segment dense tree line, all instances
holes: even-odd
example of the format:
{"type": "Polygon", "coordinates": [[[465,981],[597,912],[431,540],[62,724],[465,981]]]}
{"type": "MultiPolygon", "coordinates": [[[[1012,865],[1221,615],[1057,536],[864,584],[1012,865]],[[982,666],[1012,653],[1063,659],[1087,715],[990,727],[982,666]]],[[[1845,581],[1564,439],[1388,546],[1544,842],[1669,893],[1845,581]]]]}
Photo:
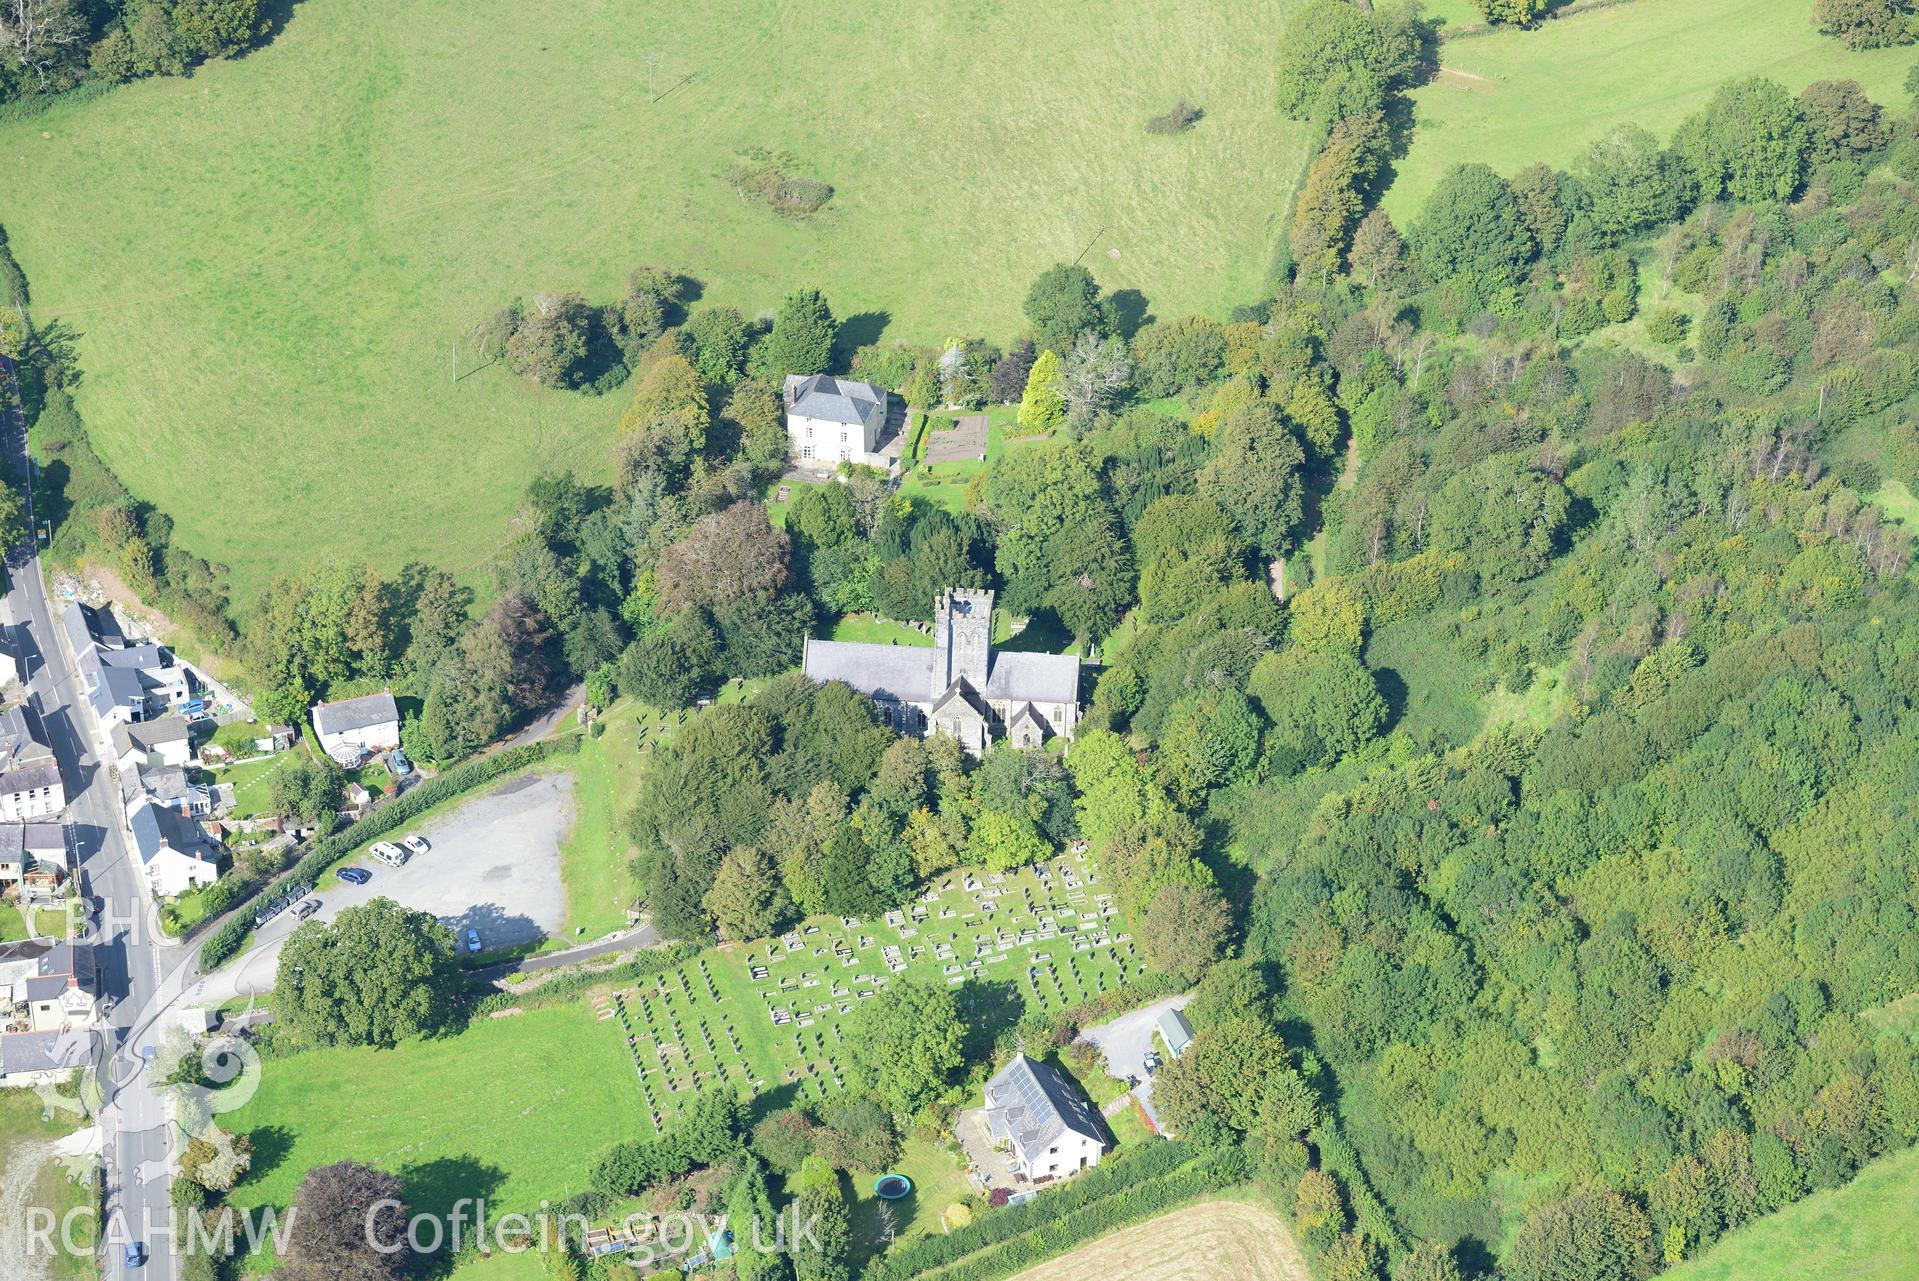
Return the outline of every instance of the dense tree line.
{"type": "MultiPolygon", "coordinates": [[[[1756,79],[1727,85],[1666,144],[1633,128],[1602,136],[1565,172],[1461,167],[1447,176],[1404,238],[1377,212],[1358,221],[1344,275],[1306,268],[1271,306],[1267,327],[1304,316],[1359,462],[1351,486],[1325,492],[1323,580],[1293,569],[1285,603],[1238,601],[1229,575],[1199,576],[1203,594],[1155,609],[1155,592],[1233,527],[1205,506],[1204,468],[1130,527],[1142,571],[1135,627],[1108,654],[1092,718],[1154,749],[1134,770],[1161,788],[1158,835],[1181,805],[1199,807],[1198,861],[1228,875],[1227,856],[1259,880],[1244,928],[1248,961],[1214,964],[1193,1007],[1201,1039],[1163,1074],[1163,1103],[1197,1141],[1244,1144],[1328,1274],[1636,1278],[1696,1253],[1738,1224],[1847,1178],[1866,1159],[1919,1138],[1914,1045],[1861,1016],[1919,987],[1907,868],[1919,835],[1895,797],[1919,750],[1909,535],[1874,499],[1919,478],[1919,226],[1914,121],[1891,116],[1847,81],[1790,93],[1756,79]],[[1194,751],[1177,711],[1184,701],[1255,709],[1253,751],[1232,751],[1232,713],[1201,717],[1215,749],[1194,751]],[[1495,1260],[1472,1243],[1502,1241],[1494,1189],[1517,1177],[1538,1189],[1495,1260]],[[1224,1082],[1246,1081],[1254,1043],[1290,1104],[1249,1109],[1224,1082]],[[1428,701],[1437,682],[1484,708],[1542,699],[1529,711],[1448,719],[1428,701]],[[1655,350],[1608,341],[1639,309],[1642,288],[1663,298],[1643,327],[1655,350]],[[1242,763],[1189,776],[1179,761],[1242,763]]],[[[1124,883],[1131,853],[1106,822],[1109,791],[1083,776],[1080,825],[1124,883]]],[[[1071,758],[1102,754],[1096,729],[1071,758]]]]}
{"type": "Polygon", "coordinates": [[[259,0],[76,0],[9,0],[0,7],[0,103],[32,95],[57,94],[85,82],[115,83],[152,75],[183,75],[202,62],[241,53],[268,34],[269,23],[259,0]]]}

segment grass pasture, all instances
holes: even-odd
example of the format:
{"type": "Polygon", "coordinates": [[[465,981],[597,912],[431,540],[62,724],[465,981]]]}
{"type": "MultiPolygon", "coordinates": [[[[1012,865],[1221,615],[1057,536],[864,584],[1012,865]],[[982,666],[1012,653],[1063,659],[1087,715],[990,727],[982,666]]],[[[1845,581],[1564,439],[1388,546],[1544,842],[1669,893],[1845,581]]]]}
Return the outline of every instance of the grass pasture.
{"type": "Polygon", "coordinates": [[[1858,53],[1817,32],[1806,5],[1775,0],[1631,0],[1549,21],[1534,30],[1509,30],[1442,43],[1439,76],[1413,93],[1416,125],[1411,150],[1395,164],[1397,177],[1383,204],[1402,229],[1415,220],[1426,197],[1447,169],[1460,162],[1481,161],[1506,175],[1538,160],[1564,168],[1611,124],[1635,122],[1664,139],[1724,81],[1755,74],[1775,79],[1795,93],[1814,80],[1851,77],[1882,105],[1903,106],[1902,78],[1914,61],[1911,47],[1858,53]]]}
{"type": "Polygon", "coordinates": [[[224,1120],[254,1138],[255,1170],[232,1194],[233,1203],[247,1207],[288,1204],[306,1170],[350,1157],[400,1174],[415,1212],[444,1213],[458,1197],[485,1195],[499,1207],[532,1208],[542,1197],[558,1198],[582,1186],[586,1165],[606,1147],[629,1134],[639,1092],[623,1046],[582,1002],[478,1021],[458,1037],[409,1043],[390,1051],[348,1047],[308,1052],[268,1063],[255,1097],[224,1120]]]}
{"type": "Polygon", "coordinates": [[[500,543],[528,474],[570,465],[598,477],[624,400],[546,392],[464,355],[453,382],[454,341],[505,300],[556,288],[610,301],[633,266],[658,262],[698,276],[706,299],[766,312],[792,287],[820,286],[856,341],[1014,336],[1027,283],[1047,264],[1082,253],[1107,288],[1141,291],[1155,314],[1217,313],[1256,294],[1274,254],[1283,199],[1305,158],[1306,133],[1271,109],[1269,48],[1290,5],[1246,8],[1226,0],[1093,11],[1069,0],[942,6],[585,0],[573,6],[302,0],[268,47],[185,78],[152,78],[0,128],[0,222],[32,283],[36,317],[73,338],[83,378],[76,395],[97,449],[139,497],[172,514],[182,543],[231,569],[236,599],[248,602],[273,574],[312,559],[362,555],[387,568],[422,555],[469,573],[500,543]],[[812,220],[792,223],[738,197],[724,170],[750,147],[790,151],[796,172],[832,184],[834,199],[812,220]],[[1147,136],[1143,123],[1182,96],[1203,106],[1205,120],[1180,138],[1147,136]]]}
{"type": "Polygon", "coordinates": [[[1195,1203],[1101,1237],[1065,1255],[1018,1273],[1012,1281],[1098,1281],[1118,1277],[1146,1277],[1167,1281],[1312,1281],[1304,1256],[1286,1223],[1266,1207],[1242,1201],[1218,1199],[1195,1203]]]}
{"type": "Polygon", "coordinates": [[[1804,1277],[1845,1278],[1849,1281],[1904,1281],[1915,1274],[1914,1258],[1919,1256],[1919,1221],[1911,1214],[1915,1198],[1919,1198],[1919,1148],[1908,1148],[1880,1159],[1863,1168],[1852,1181],[1836,1189],[1819,1192],[1728,1236],[1697,1260],[1685,1263],[1665,1274],[1674,1281],[1776,1281],[1804,1277]]]}

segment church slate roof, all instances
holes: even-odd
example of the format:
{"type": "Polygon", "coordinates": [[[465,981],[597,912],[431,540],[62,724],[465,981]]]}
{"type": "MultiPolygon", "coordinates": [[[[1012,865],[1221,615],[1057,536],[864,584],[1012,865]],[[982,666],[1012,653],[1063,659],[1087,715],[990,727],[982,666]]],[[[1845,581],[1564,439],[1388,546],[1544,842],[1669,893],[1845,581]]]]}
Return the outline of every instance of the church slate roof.
{"type": "Polygon", "coordinates": [[[994,701],[1067,704],[1078,702],[1081,662],[1077,656],[1018,652],[996,651],[984,693],[987,699],[994,701]]]}
{"type": "Polygon", "coordinates": [[[839,681],[868,696],[912,703],[924,703],[933,695],[933,650],[928,647],[807,639],[802,668],[807,677],[820,682],[839,681]]]}

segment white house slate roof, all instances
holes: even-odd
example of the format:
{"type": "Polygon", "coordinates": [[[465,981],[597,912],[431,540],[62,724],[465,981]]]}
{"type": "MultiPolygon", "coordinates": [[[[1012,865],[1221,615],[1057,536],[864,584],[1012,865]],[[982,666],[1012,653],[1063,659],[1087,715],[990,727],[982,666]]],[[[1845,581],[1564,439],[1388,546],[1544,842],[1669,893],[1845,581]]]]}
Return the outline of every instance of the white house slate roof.
{"type": "Polygon", "coordinates": [[[63,1031],[13,1033],[0,1036],[0,1075],[7,1075],[65,1070],[83,1066],[93,1057],[96,1034],[89,1029],[71,1029],[63,1031]]]}
{"type": "Polygon", "coordinates": [[[67,851],[64,829],[59,823],[11,823],[0,825],[0,863],[22,863],[28,855],[43,861],[56,861],[64,866],[67,862],[67,851]]]}
{"type": "Polygon", "coordinates": [[[852,425],[861,425],[885,418],[888,393],[872,384],[818,374],[810,376],[788,375],[785,384],[785,403],[789,412],[803,417],[852,425]]]}
{"type": "Polygon", "coordinates": [[[188,724],[183,716],[172,714],[141,722],[114,725],[111,736],[116,755],[123,755],[136,746],[146,751],[168,743],[188,741],[190,736],[188,724]]]}
{"type": "Polygon", "coordinates": [[[315,705],[312,711],[316,731],[324,735],[340,734],[387,723],[397,723],[400,718],[394,698],[389,690],[365,696],[315,705]]]}
{"type": "Polygon", "coordinates": [[[802,669],[809,678],[821,682],[840,681],[871,697],[915,703],[927,702],[937,692],[933,688],[933,648],[808,639],[805,644],[802,669]]]}
{"type": "Polygon", "coordinates": [[[0,768],[52,762],[54,758],[51,749],[42,738],[23,704],[15,704],[0,711],[0,768]]]}
{"type": "Polygon", "coordinates": [[[986,1122],[991,1133],[1010,1139],[1022,1155],[1043,1151],[1069,1130],[1103,1145],[1104,1137],[1090,1103],[1055,1069],[1019,1053],[985,1085],[986,1122]]]}
{"type": "Polygon", "coordinates": [[[46,762],[23,766],[0,773],[0,793],[21,793],[53,788],[62,782],[57,764],[46,762]]]}

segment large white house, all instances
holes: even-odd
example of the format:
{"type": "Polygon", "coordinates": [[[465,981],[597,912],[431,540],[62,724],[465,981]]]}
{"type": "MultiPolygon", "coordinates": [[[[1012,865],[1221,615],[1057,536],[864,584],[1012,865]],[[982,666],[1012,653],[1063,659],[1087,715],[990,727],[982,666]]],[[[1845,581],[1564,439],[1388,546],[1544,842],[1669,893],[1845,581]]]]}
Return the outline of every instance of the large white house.
{"type": "Polygon", "coordinates": [[[1073,737],[1079,715],[1080,659],[1071,655],[994,651],[991,640],[993,591],[948,589],[936,604],[932,647],[807,639],[802,670],[816,682],[840,681],[871,697],[888,723],[905,732],[950,734],[971,752],[980,753],[991,740],[1005,736],[1021,747],[1038,747],[1052,736],[1073,737]]]}
{"type": "Polygon", "coordinates": [[[1083,1094],[1057,1070],[1019,1053],[985,1085],[982,1118],[992,1142],[1009,1146],[1019,1174],[1035,1183],[1063,1177],[1097,1165],[1107,1146],[1096,1111],[1083,1094]]]}
{"type": "Polygon", "coordinates": [[[0,821],[17,822],[45,818],[61,813],[66,801],[60,770],[51,749],[40,734],[37,717],[32,716],[24,705],[16,704],[0,711],[0,821]]]}
{"type": "Polygon", "coordinates": [[[790,457],[797,462],[831,466],[846,462],[892,469],[898,464],[901,442],[891,411],[891,397],[885,389],[867,383],[818,374],[809,376],[789,375],[785,380],[784,397],[790,457]]]}
{"type": "Polygon", "coordinates": [[[348,765],[356,765],[363,756],[400,747],[401,723],[395,700],[389,689],[375,694],[316,705],[311,709],[313,725],[320,747],[336,760],[348,765]]]}

